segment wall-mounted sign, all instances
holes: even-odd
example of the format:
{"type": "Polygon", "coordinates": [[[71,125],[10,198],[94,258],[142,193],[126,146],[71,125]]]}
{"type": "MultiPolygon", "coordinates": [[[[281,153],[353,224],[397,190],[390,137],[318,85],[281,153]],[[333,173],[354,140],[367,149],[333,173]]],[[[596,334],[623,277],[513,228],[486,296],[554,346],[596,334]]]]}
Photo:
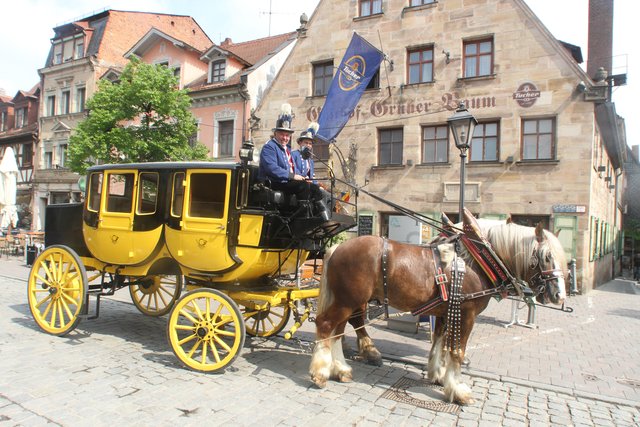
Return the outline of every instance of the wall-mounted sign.
{"type": "Polygon", "coordinates": [[[373,234],[373,215],[358,215],[358,236],[369,235],[373,234]]]}
{"type": "Polygon", "coordinates": [[[517,90],[513,94],[513,98],[521,107],[526,108],[530,107],[535,104],[536,100],[540,97],[540,92],[536,86],[532,83],[528,82],[520,85],[517,90]]]}
{"type": "Polygon", "coordinates": [[[586,211],[586,206],[582,205],[553,205],[552,209],[554,213],[585,213],[586,211]]]}

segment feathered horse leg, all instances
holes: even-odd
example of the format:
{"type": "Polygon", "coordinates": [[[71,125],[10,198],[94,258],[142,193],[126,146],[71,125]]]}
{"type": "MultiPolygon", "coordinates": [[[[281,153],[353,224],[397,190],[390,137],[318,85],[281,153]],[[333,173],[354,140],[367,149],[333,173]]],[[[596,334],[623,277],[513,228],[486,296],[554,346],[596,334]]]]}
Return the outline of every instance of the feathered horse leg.
{"type": "Polygon", "coordinates": [[[437,317],[434,329],[434,336],[431,338],[432,344],[428,359],[427,374],[429,380],[436,384],[443,385],[443,382],[445,374],[444,353],[444,334],[445,330],[444,325],[444,319],[440,317],[437,317]]]}

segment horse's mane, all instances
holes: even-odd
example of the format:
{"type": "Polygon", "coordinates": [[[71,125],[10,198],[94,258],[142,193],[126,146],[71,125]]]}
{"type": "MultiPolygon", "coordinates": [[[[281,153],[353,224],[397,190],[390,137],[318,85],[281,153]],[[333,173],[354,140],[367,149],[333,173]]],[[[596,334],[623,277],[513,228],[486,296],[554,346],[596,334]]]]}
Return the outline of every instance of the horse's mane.
{"type": "MultiPolygon", "coordinates": [[[[507,267],[517,278],[524,278],[530,267],[531,257],[536,247],[537,241],[534,227],[523,226],[513,223],[489,226],[485,229],[481,223],[482,230],[496,253],[507,267]]],[[[560,242],[553,233],[543,229],[546,239],[546,243],[539,248],[544,256],[548,251],[565,271],[566,267],[566,259],[564,250],[560,242]]]]}

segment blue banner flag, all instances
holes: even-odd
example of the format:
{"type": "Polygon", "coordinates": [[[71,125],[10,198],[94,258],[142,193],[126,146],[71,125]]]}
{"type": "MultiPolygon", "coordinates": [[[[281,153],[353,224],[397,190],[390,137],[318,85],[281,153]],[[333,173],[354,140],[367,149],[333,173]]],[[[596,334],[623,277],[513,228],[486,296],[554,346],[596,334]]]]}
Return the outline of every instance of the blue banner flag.
{"type": "Polygon", "coordinates": [[[323,107],[318,117],[319,130],[316,136],[325,141],[333,141],[342,130],[356,106],[363,92],[378,69],[384,57],[383,53],[363,38],[354,32],[350,43],[332,81],[323,107]]]}

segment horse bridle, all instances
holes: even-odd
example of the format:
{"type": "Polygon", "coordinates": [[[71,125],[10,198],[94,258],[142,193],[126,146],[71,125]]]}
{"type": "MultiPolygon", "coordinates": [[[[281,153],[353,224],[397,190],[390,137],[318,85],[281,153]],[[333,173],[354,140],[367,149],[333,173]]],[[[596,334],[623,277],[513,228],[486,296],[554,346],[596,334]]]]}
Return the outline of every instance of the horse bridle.
{"type": "Polygon", "coordinates": [[[540,260],[540,243],[538,243],[538,247],[533,249],[533,252],[531,258],[532,261],[530,265],[535,264],[538,270],[530,279],[531,284],[533,285],[533,289],[536,295],[542,294],[549,285],[550,282],[554,280],[558,280],[563,277],[563,273],[561,269],[557,268],[546,270],[542,270],[542,263],[540,260]]]}

